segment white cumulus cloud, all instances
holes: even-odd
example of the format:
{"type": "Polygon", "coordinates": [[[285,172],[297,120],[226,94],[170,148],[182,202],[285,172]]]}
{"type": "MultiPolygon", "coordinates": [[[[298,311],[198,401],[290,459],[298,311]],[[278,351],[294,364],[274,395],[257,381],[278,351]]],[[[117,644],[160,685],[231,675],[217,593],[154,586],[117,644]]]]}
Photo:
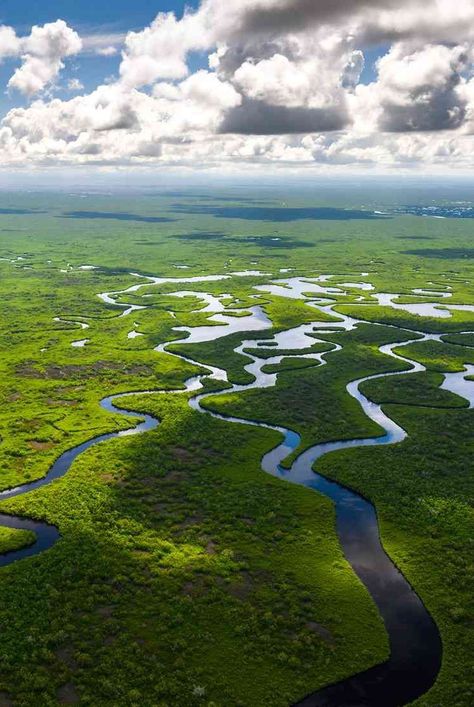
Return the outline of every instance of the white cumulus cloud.
{"type": "Polygon", "coordinates": [[[82,42],[78,34],[61,19],[55,22],[46,24],[42,26],[33,26],[30,36],[20,39],[20,46],[22,63],[9,80],[8,87],[30,96],[42,90],[54,81],[64,66],[63,59],[78,53],[82,47],[82,42]]]}
{"type": "Polygon", "coordinates": [[[11,27],[0,25],[0,60],[9,57],[13,57],[19,55],[21,47],[21,43],[15,32],[11,27]]]}

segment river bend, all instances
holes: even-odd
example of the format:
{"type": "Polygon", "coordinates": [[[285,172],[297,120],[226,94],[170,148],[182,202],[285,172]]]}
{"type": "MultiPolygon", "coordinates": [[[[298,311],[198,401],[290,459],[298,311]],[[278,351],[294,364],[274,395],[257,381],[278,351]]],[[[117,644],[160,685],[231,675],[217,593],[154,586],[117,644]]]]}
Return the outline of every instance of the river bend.
{"type": "MultiPolygon", "coordinates": [[[[278,355],[278,349],[304,349],[315,342],[314,333],[353,329],[360,321],[337,313],[338,321],[329,323],[317,321],[275,335],[272,340],[247,339],[234,350],[238,353],[274,342],[275,357],[263,359],[245,354],[249,359],[246,369],[256,380],[249,385],[234,385],[225,390],[212,393],[199,392],[206,377],[227,381],[227,371],[216,367],[205,366],[210,372],[189,378],[180,391],[134,391],[106,397],[100,403],[104,410],[130,418],[134,423],[129,429],[97,436],[63,453],[54,463],[43,478],[0,492],[0,500],[13,498],[44,486],[65,475],[77,457],[92,446],[114,438],[145,433],[157,427],[160,421],[151,416],[131,412],[120,407],[120,400],[137,395],[163,393],[198,393],[188,399],[193,410],[232,423],[250,425],[279,431],[284,440],[264,456],[260,463],[263,471],[292,483],[300,484],[329,498],[335,505],[337,533],[346,558],[373,598],[385,624],[390,644],[390,657],[386,662],[309,695],[298,703],[301,707],[348,707],[353,706],[394,707],[411,702],[428,690],[435,681],[441,664],[442,646],[437,627],[418,596],[384,551],[380,539],[376,512],[372,504],[354,491],[326,478],[317,472],[317,462],[323,455],[343,449],[392,444],[403,441],[407,433],[384,413],[381,407],[364,396],[359,389],[361,382],[400,374],[396,372],[368,376],[347,384],[347,393],[358,401],[367,416],[383,429],[381,436],[317,444],[303,451],[288,469],[282,467],[282,461],[299,448],[301,438],[294,431],[260,422],[218,414],[203,407],[201,403],[219,395],[276,385],[277,374],[264,373],[261,368],[287,357],[278,355]]],[[[221,314],[222,308],[217,304],[218,313],[211,317],[224,326],[180,328],[186,336],[180,340],[161,344],[155,350],[189,361],[188,357],[166,351],[169,344],[205,341],[237,331],[256,331],[271,327],[271,323],[258,305],[252,308],[250,317],[234,318],[221,314]]],[[[3,513],[0,517],[0,526],[34,531],[37,541],[28,547],[0,555],[0,567],[40,554],[54,545],[60,537],[58,529],[47,523],[3,513]]],[[[408,373],[424,371],[425,367],[393,351],[416,341],[439,339],[440,335],[425,335],[414,332],[413,340],[381,346],[379,350],[386,355],[411,364],[408,373]]],[[[122,317],[145,307],[116,303],[113,296],[136,292],[144,284],[138,284],[120,292],[99,295],[105,303],[119,305],[123,310],[122,317]]],[[[324,353],[304,354],[324,365],[328,356],[342,347],[333,343],[333,349],[324,353]]],[[[205,278],[176,278],[174,282],[200,282],[227,278],[229,276],[212,276],[205,278]]],[[[335,315],[326,299],[314,300],[312,304],[321,311],[335,315]]],[[[145,285],[158,284],[171,279],[147,277],[145,285]]],[[[294,280],[292,296],[308,291],[307,282],[298,290],[294,280]]],[[[326,288],[314,285],[309,290],[318,294],[326,288]]],[[[462,385],[458,375],[455,382],[460,393],[462,385]]]]}

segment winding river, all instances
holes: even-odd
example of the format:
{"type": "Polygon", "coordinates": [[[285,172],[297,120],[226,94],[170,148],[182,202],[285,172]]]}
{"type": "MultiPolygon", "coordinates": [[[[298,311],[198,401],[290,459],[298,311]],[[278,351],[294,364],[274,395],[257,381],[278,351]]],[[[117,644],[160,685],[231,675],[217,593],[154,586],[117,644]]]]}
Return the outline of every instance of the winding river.
{"type": "MultiPolygon", "coordinates": [[[[331,323],[317,321],[276,334],[272,339],[247,339],[234,350],[240,354],[246,349],[271,345],[276,355],[266,359],[245,353],[250,362],[244,368],[256,378],[252,384],[234,385],[225,390],[211,393],[202,392],[204,378],[227,381],[226,371],[217,367],[205,366],[210,372],[189,378],[182,389],[174,391],[139,391],[106,397],[100,403],[103,409],[130,418],[135,422],[129,429],[97,436],[65,452],[57,459],[43,478],[0,492],[0,500],[15,497],[46,485],[66,474],[77,457],[90,447],[118,437],[141,434],[157,427],[160,421],[151,416],[131,412],[120,407],[122,400],[135,395],[166,393],[197,393],[188,399],[193,410],[230,422],[277,430],[283,437],[282,442],[262,457],[261,468],[267,473],[292,483],[300,484],[330,498],[335,505],[337,533],[346,558],[371,595],[385,624],[390,644],[390,657],[386,662],[307,696],[297,704],[306,707],[320,706],[343,707],[355,706],[393,707],[411,702],[428,690],[436,679],[441,664],[442,646],[437,627],[418,596],[384,551],[380,539],[376,512],[372,504],[354,491],[326,478],[317,472],[317,462],[322,456],[334,451],[356,447],[394,444],[406,438],[406,432],[384,413],[380,405],[373,403],[359,391],[361,382],[400,374],[396,372],[372,375],[347,384],[347,393],[358,401],[367,416],[383,429],[382,436],[318,444],[302,452],[288,470],[281,467],[282,462],[300,446],[300,437],[294,431],[264,423],[218,414],[205,408],[201,403],[223,394],[276,385],[277,374],[263,372],[261,367],[279,362],[288,356],[278,355],[278,349],[306,349],[314,343],[318,330],[325,333],[354,329],[360,321],[331,311],[333,306],[324,300],[308,302],[317,309],[339,318],[331,323]]],[[[227,326],[175,327],[186,335],[182,340],[163,343],[155,349],[188,361],[187,357],[166,351],[169,344],[207,341],[238,331],[257,331],[270,328],[271,323],[259,305],[252,307],[248,317],[229,317],[222,313],[221,301],[209,295],[202,295],[211,312],[213,302],[217,311],[210,319],[227,326]]],[[[60,536],[57,528],[46,523],[0,513],[0,526],[34,531],[37,541],[28,547],[0,555],[0,567],[41,553],[56,544],[60,536]]],[[[230,276],[212,276],[205,278],[147,278],[146,282],[115,293],[101,293],[104,302],[122,307],[122,317],[143,308],[138,305],[118,304],[113,297],[134,292],[146,285],[167,282],[202,282],[207,280],[226,279],[230,276]]],[[[423,366],[394,351],[415,341],[439,339],[439,335],[414,333],[414,339],[382,346],[378,349],[389,357],[411,364],[408,373],[425,371],[423,366]]],[[[333,343],[333,349],[322,353],[301,354],[325,364],[328,357],[342,346],[333,343]]],[[[291,296],[301,296],[308,291],[307,283],[291,279],[291,296]]],[[[464,378],[473,372],[469,367],[452,382],[457,392],[462,395],[464,378]]],[[[315,285],[308,290],[316,294],[327,294],[335,289],[315,285]]]]}

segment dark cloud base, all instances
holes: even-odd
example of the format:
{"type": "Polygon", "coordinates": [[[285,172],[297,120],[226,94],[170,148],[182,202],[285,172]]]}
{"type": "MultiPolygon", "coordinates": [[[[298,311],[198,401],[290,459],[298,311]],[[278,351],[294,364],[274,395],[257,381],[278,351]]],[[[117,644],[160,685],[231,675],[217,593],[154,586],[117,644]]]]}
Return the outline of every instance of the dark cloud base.
{"type": "Polygon", "coordinates": [[[271,105],[261,101],[249,99],[244,99],[242,104],[228,112],[219,129],[220,134],[263,135],[306,134],[318,132],[331,132],[341,130],[347,126],[350,120],[344,107],[330,107],[326,109],[318,109],[302,107],[291,107],[271,105]]]}
{"type": "Polygon", "coordinates": [[[384,111],[379,126],[382,131],[395,133],[416,132],[421,132],[458,129],[463,123],[466,116],[466,107],[452,91],[440,96],[433,97],[429,103],[417,103],[415,98],[410,106],[400,106],[389,104],[383,105],[384,111]]]}
{"type": "Polygon", "coordinates": [[[267,9],[261,8],[249,9],[244,16],[240,31],[244,34],[277,34],[305,30],[309,26],[336,20],[341,17],[347,17],[355,14],[361,10],[379,9],[397,7],[399,0],[283,0],[278,4],[267,9]]]}

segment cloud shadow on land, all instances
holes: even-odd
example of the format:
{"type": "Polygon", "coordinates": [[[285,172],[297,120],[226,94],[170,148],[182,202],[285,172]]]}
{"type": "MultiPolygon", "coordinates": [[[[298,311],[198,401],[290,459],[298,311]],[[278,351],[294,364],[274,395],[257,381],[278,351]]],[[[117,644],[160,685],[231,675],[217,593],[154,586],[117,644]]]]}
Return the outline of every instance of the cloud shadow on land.
{"type": "Polygon", "coordinates": [[[213,216],[217,218],[278,222],[288,222],[302,220],[335,220],[339,221],[348,220],[386,220],[391,217],[369,211],[328,207],[298,207],[292,208],[274,207],[238,206],[225,207],[206,205],[175,205],[174,209],[179,213],[213,216]]]}
{"type": "Polygon", "coordinates": [[[30,215],[34,216],[46,213],[46,211],[41,210],[37,209],[19,208],[0,208],[0,215],[30,215]]]}
{"type": "Polygon", "coordinates": [[[121,212],[79,211],[70,211],[63,214],[60,218],[73,219],[100,219],[113,220],[130,221],[146,223],[169,223],[174,221],[175,219],[166,217],[144,216],[136,214],[121,212]]]}
{"type": "Polygon", "coordinates": [[[287,249],[304,248],[314,247],[315,243],[285,236],[227,236],[226,234],[217,232],[197,232],[193,233],[175,235],[170,237],[177,240],[186,241],[207,242],[205,241],[219,242],[223,244],[238,244],[242,246],[251,245],[259,247],[287,249]]]}
{"type": "Polygon", "coordinates": [[[454,248],[432,249],[418,249],[403,251],[403,254],[425,257],[425,258],[444,259],[474,259],[474,248],[454,248]]]}

